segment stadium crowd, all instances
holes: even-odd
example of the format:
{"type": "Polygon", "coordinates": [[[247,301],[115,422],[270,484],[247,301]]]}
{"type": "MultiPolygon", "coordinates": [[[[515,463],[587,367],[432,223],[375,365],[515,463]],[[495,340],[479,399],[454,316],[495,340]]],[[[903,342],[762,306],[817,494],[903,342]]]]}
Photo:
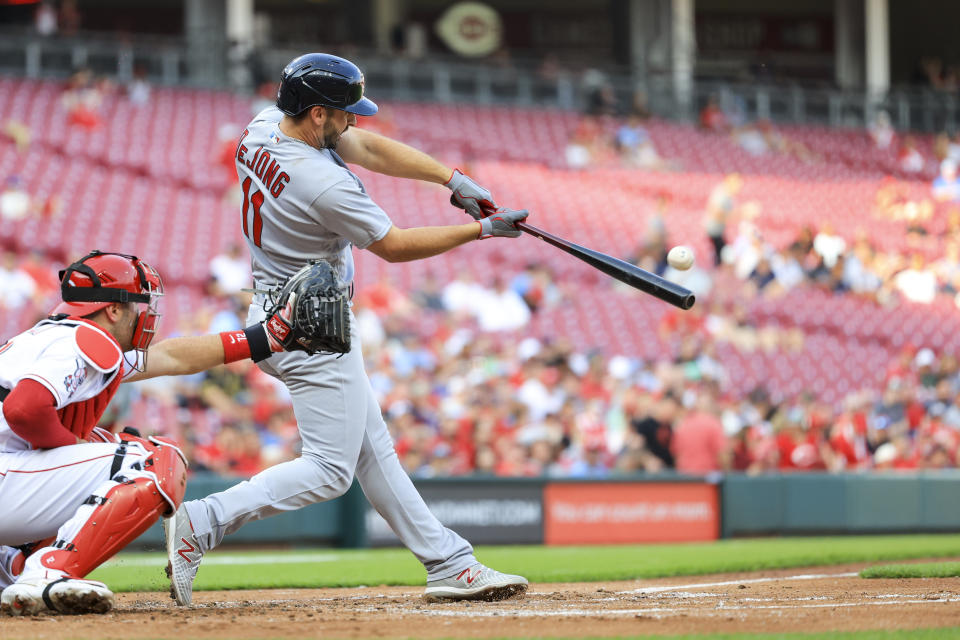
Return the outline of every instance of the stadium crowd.
{"type": "MultiPolygon", "coordinates": [[[[956,356],[908,346],[892,357],[881,388],[857,390],[833,407],[806,393],[794,398],[773,397],[762,385],[745,395],[733,392],[728,372],[715,353],[724,341],[744,350],[803,343],[802,330],[748,327],[737,301],[764,294],[753,278],[739,279],[734,263],[709,272],[715,289],[711,301],[689,313],[671,312],[661,317],[661,338],[676,345],[673,357],[649,361],[597,351],[579,352],[563,339],[525,337],[520,327],[540,309],[569,303],[568,295],[542,265],[532,265],[509,282],[486,286],[464,277],[445,284],[429,276],[416,291],[404,292],[385,281],[356,293],[355,310],[374,386],[404,466],[416,477],[463,475],[599,477],[619,473],[744,471],[752,473],[813,470],[932,469],[956,466],[960,445],[960,366],[956,356]],[[481,310],[493,300],[497,309],[516,309],[490,325],[481,310]]],[[[248,362],[238,362],[194,377],[151,380],[124,388],[106,419],[163,433],[187,444],[195,470],[247,476],[296,454],[299,440],[295,420],[283,387],[248,362]]],[[[232,250],[212,261],[208,305],[175,328],[175,334],[240,328],[245,311],[246,262],[232,250]]],[[[40,314],[55,294],[47,278],[42,295],[28,298],[40,314]]],[[[813,274],[798,286],[821,286],[813,274]]],[[[6,267],[15,268],[13,254],[7,253],[6,267]]]]}
{"type": "MultiPolygon", "coordinates": [[[[686,273],[669,269],[666,260],[672,194],[663,192],[647,217],[647,232],[629,260],[694,289],[700,301],[690,313],[668,312],[660,318],[658,338],[669,354],[656,358],[580,349],[563,339],[525,331],[536,314],[576,303],[548,265],[533,263],[511,277],[480,281],[467,270],[452,280],[430,274],[409,292],[384,279],[355,293],[355,311],[371,377],[402,462],[411,474],[422,477],[471,474],[594,477],[617,473],[839,470],[955,468],[960,452],[960,369],[956,354],[918,346],[888,347],[889,363],[882,383],[853,391],[831,405],[810,394],[785,397],[761,384],[746,393],[735,385],[717,350],[727,344],[741,352],[777,349],[799,351],[807,337],[804,327],[753,322],[747,311],[751,300],[778,298],[798,289],[862,298],[879,307],[914,305],[917,311],[941,298],[960,296],[960,211],[952,208],[960,193],[954,156],[960,154],[948,144],[941,149],[940,174],[924,194],[895,177],[877,181],[875,215],[906,222],[907,235],[920,239],[902,250],[874,246],[868,236],[849,238],[838,234],[829,222],[797,228],[793,242],[776,244],[765,239],[762,204],[740,197],[747,176],[729,174],[716,185],[705,202],[702,233],[714,251],[686,273]],[[932,260],[921,239],[932,234],[942,236],[945,252],[932,260]]],[[[297,454],[299,432],[284,387],[248,362],[237,363],[183,379],[157,379],[122,388],[106,419],[174,437],[185,444],[196,469],[246,476],[297,454]]],[[[243,327],[250,265],[241,246],[213,258],[204,306],[174,318],[178,325],[162,327],[167,335],[222,331],[243,327]]],[[[605,132],[587,121],[574,132],[566,162],[585,166],[606,153],[629,168],[671,170],[673,161],[660,158],[642,124],[650,115],[637,95],[630,111],[605,132]]],[[[0,311],[42,317],[57,296],[56,270],[70,255],[0,252],[0,311]]],[[[7,220],[63,215],[55,201],[33,203],[14,175],[5,175],[0,214],[7,220]]],[[[64,107],[97,103],[89,95],[110,90],[81,75],[65,89],[64,107]]],[[[700,127],[731,133],[707,105],[700,127]]],[[[17,147],[30,141],[17,129],[5,134],[17,147]]],[[[772,145],[781,152],[812,157],[795,145],[772,145]]],[[[882,123],[864,134],[876,141],[887,139],[882,123]]],[[[80,117],[73,126],[97,127],[91,119],[80,117]]],[[[629,295],[610,283],[611,295],[629,295]]]]}

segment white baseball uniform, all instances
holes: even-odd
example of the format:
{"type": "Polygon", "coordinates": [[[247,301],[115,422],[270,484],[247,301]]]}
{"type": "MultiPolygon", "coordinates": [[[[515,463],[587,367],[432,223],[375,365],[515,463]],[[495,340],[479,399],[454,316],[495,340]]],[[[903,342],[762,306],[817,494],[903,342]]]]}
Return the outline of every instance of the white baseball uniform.
{"type": "MultiPolygon", "coordinates": [[[[470,544],[436,520],[401,466],[363,365],[360,343],[352,314],[352,350],[343,356],[278,353],[259,363],[262,370],[284,382],[290,391],[303,445],[301,458],[274,466],[223,492],[184,504],[202,552],[208,551],[247,522],[334,498],[348,490],[355,474],[367,498],[428,571],[428,579],[447,578],[477,563],[470,544]]],[[[243,228],[252,256],[253,272],[257,289],[269,289],[313,259],[324,258],[336,269],[346,285],[352,283],[354,271],[352,246],[362,249],[383,238],[393,225],[385,212],[368,197],[360,180],[331,149],[320,151],[279,131],[282,113],[272,106],[256,116],[241,136],[235,160],[244,196],[243,228]]],[[[258,293],[249,311],[248,325],[265,319],[264,297],[258,293]]]]}
{"type": "MultiPolygon", "coordinates": [[[[37,450],[11,430],[0,410],[0,589],[13,581],[8,566],[16,552],[11,547],[53,536],[76,515],[80,506],[115,474],[114,469],[127,469],[146,456],[146,451],[132,445],[116,460],[118,447],[115,443],[88,443],[37,450]]],[[[94,407],[102,413],[121,378],[135,372],[137,352],[122,354],[115,340],[93,324],[69,319],[59,321],[45,320],[0,346],[0,387],[10,390],[22,380],[29,379],[42,384],[54,397],[57,409],[65,423],[94,425],[99,416],[94,407]],[[88,410],[95,413],[77,415],[88,410]]]]}

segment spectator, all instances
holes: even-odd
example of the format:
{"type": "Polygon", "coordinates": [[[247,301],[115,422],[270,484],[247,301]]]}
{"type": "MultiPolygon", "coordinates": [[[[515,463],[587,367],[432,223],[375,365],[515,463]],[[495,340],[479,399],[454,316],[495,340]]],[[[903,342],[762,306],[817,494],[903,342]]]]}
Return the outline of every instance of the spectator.
{"type": "Polygon", "coordinates": [[[956,240],[948,240],[944,246],[944,253],[943,257],[934,262],[931,267],[936,274],[938,282],[938,290],[943,291],[949,294],[955,294],[960,293],[960,243],[956,240]]]}
{"type": "Polygon", "coordinates": [[[588,69],[583,75],[583,84],[587,97],[586,114],[594,116],[612,116],[617,114],[617,102],[613,87],[605,74],[595,69],[588,69]]]}
{"type": "Polygon", "coordinates": [[[59,28],[62,35],[67,36],[71,36],[76,35],[80,28],[82,22],[82,18],[77,6],[76,0],[62,0],[59,13],[58,20],[59,28]]]}
{"type": "Polygon", "coordinates": [[[661,463],[663,468],[674,468],[674,457],[671,450],[672,440],[672,425],[677,416],[679,408],[677,401],[671,395],[667,394],[653,402],[647,415],[635,418],[631,422],[631,429],[640,436],[645,449],[661,463]]]}
{"type": "Polygon", "coordinates": [[[252,287],[252,278],[250,262],[239,244],[231,244],[226,252],[216,255],[211,261],[209,266],[211,276],[217,291],[222,295],[231,295],[240,293],[242,289],[252,287]]]}
{"type": "Polygon", "coordinates": [[[772,149],[767,138],[760,129],[752,125],[746,125],[735,129],[732,135],[734,139],[739,146],[750,155],[757,156],[765,154],[772,149]]]}
{"type": "Polygon", "coordinates": [[[681,418],[674,429],[672,447],[672,452],[676,461],[676,470],[683,473],[700,474],[725,470],[731,466],[731,449],[719,418],[711,412],[713,405],[713,394],[704,386],[695,399],[695,408],[681,418]]]}
{"type": "Polygon", "coordinates": [[[32,137],[32,132],[29,126],[19,120],[9,119],[4,124],[1,132],[5,138],[13,142],[18,152],[23,153],[27,151],[30,145],[32,137]]]}
{"type": "Polygon", "coordinates": [[[35,282],[35,296],[45,303],[58,293],[60,288],[60,281],[56,276],[56,272],[52,269],[42,251],[35,249],[29,252],[21,268],[35,282]]]}
{"type": "Polygon", "coordinates": [[[859,238],[855,243],[853,251],[847,254],[844,263],[843,281],[847,289],[857,294],[872,294],[879,290],[882,284],[882,280],[872,269],[874,257],[874,250],[865,238],[859,238]]]}
{"type": "Polygon", "coordinates": [[[566,146],[564,153],[565,162],[568,168],[576,170],[582,170],[588,168],[592,162],[592,153],[591,148],[594,141],[588,137],[584,129],[578,128],[575,132],[566,146]]]}
{"type": "Polygon", "coordinates": [[[566,475],[573,478],[604,478],[610,474],[610,466],[604,458],[606,453],[603,443],[597,439],[590,439],[569,465],[566,475]]]}
{"type": "Polygon", "coordinates": [[[148,80],[147,71],[145,67],[141,65],[137,65],[134,70],[132,78],[126,89],[128,98],[131,103],[140,106],[147,104],[150,99],[152,89],[148,80]]]}
{"type": "MultiPolygon", "coordinates": [[[[68,121],[71,125],[75,125],[90,130],[96,129],[102,125],[102,119],[98,112],[104,97],[102,86],[98,86],[90,69],[83,68],[75,72],[68,82],[67,88],[61,99],[62,104],[68,113],[68,121]]],[[[63,8],[68,7],[66,1],[63,8]]]]}
{"type": "Polygon", "coordinates": [[[822,259],[824,264],[827,269],[832,269],[836,264],[839,258],[846,250],[847,245],[844,238],[835,233],[832,223],[827,221],[822,224],[820,231],[815,237],[813,243],[813,249],[822,259]]]}
{"type": "Polygon", "coordinates": [[[788,291],[803,283],[806,275],[801,264],[803,255],[798,247],[792,245],[783,251],[775,253],[769,260],[776,284],[782,291],[788,291]]]}
{"type": "Polygon", "coordinates": [[[57,19],[57,12],[52,2],[45,0],[37,6],[34,16],[35,29],[40,36],[44,37],[55,36],[58,28],[57,19]]]}
{"type": "Polygon", "coordinates": [[[631,99],[631,103],[628,115],[636,118],[642,121],[649,119],[652,115],[648,105],[648,97],[646,92],[641,89],[638,89],[633,92],[631,99]]]}
{"type": "Polygon", "coordinates": [[[715,250],[714,264],[719,265],[722,257],[722,251],[726,243],[725,238],[726,230],[729,219],[736,207],[736,198],[743,186],[743,180],[739,174],[730,173],[720,183],[713,188],[707,202],[704,224],[707,235],[715,250]]]}
{"type": "Polygon", "coordinates": [[[699,123],[701,128],[709,132],[720,133],[727,131],[730,127],[729,121],[719,105],[718,98],[714,95],[710,95],[706,104],[699,114],[699,123]]]}
{"type": "Polygon", "coordinates": [[[447,284],[443,289],[442,300],[444,308],[451,313],[473,315],[479,300],[487,298],[487,289],[478,283],[468,269],[462,269],[456,279],[447,284]]]}
{"type": "Polygon", "coordinates": [[[940,163],[939,174],[933,181],[932,186],[933,197],[938,201],[944,202],[945,201],[956,202],[960,201],[960,179],[957,174],[957,162],[951,158],[946,158],[940,163]]]}
{"type": "Polygon", "coordinates": [[[18,264],[18,256],[11,251],[5,251],[0,259],[0,308],[8,310],[18,310],[28,303],[36,291],[36,283],[18,264]]]}
{"type": "Polygon", "coordinates": [[[630,116],[627,121],[618,128],[615,137],[615,145],[620,154],[621,159],[625,166],[652,169],[660,168],[663,164],[654,146],[651,138],[638,116],[630,116]]]}
{"type": "Polygon", "coordinates": [[[514,330],[524,326],[530,321],[531,315],[530,309],[521,297],[504,280],[497,278],[494,282],[493,288],[487,292],[486,296],[477,302],[475,312],[480,328],[485,331],[493,332],[514,330]]]}
{"type": "Polygon", "coordinates": [[[911,259],[910,266],[897,274],[894,279],[895,287],[904,298],[912,302],[928,304],[934,301],[937,289],[937,279],[935,271],[926,266],[923,256],[919,253],[915,253],[911,259]]]}
{"type": "Polygon", "coordinates": [[[434,311],[441,311],[444,309],[443,296],[443,290],[435,274],[430,270],[422,279],[420,279],[417,286],[411,294],[411,301],[416,305],[424,309],[434,311]]]}
{"type": "Polygon", "coordinates": [[[6,184],[2,193],[0,193],[0,217],[7,221],[13,221],[22,220],[30,214],[33,208],[31,197],[23,187],[19,176],[14,175],[7,178],[6,184]]]}
{"type": "Polygon", "coordinates": [[[876,148],[879,149],[885,149],[889,148],[893,141],[895,136],[895,132],[892,126],[889,114],[885,110],[880,110],[876,114],[868,126],[868,133],[876,148]]]}
{"type": "Polygon", "coordinates": [[[897,157],[898,163],[902,171],[906,173],[911,174],[922,172],[926,165],[925,159],[916,146],[916,139],[912,136],[906,136],[900,149],[897,157]]]}

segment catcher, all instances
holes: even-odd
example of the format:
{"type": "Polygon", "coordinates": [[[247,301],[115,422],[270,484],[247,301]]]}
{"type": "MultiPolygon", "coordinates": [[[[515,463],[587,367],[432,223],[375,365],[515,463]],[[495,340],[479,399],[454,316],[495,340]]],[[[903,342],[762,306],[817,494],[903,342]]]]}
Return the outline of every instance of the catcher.
{"type": "Polygon", "coordinates": [[[221,364],[254,356],[261,359],[284,348],[273,336],[281,327],[296,325],[286,336],[315,335],[304,319],[321,316],[325,307],[303,279],[290,299],[304,310],[295,323],[288,321],[291,306],[280,307],[265,321],[275,329],[271,334],[259,322],[244,330],[204,336],[171,338],[150,346],[159,320],[158,301],[163,292],[161,277],[151,266],[133,256],[94,251],[60,273],[62,301],[53,311],[53,315],[0,346],[0,589],[0,611],[12,615],[29,615],[48,610],[63,613],[108,612],[114,596],[104,583],[84,579],[87,574],[149,528],[161,516],[172,514],[181,503],[186,485],[186,460],[174,441],[155,437],[143,438],[132,428],[117,435],[95,426],[121,383],[159,376],[190,374],[221,364]]]}

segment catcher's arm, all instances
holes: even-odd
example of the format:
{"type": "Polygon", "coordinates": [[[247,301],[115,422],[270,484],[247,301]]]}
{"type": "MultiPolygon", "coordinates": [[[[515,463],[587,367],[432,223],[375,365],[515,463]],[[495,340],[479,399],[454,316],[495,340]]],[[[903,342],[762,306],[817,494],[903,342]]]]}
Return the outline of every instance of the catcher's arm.
{"type": "Polygon", "coordinates": [[[170,338],[162,341],[148,349],[145,370],[125,379],[124,382],[130,382],[162,376],[175,375],[187,375],[200,372],[224,363],[224,346],[220,335],[210,334],[208,335],[170,338]]]}
{"type": "Polygon", "coordinates": [[[272,353],[284,350],[284,345],[274,341],[266,325],[274,321],[274,317],[289,313],[289,309],[284,307],[271,314],[263,323],[257,323],[243,330],[224,332],[199,336],[169,338],[148,349],[144,370],[125,378],[122,382],[132,382],[161,376],[194,374],[219,365],[250,358],[256,362],[268,358],[272,353]]]}

